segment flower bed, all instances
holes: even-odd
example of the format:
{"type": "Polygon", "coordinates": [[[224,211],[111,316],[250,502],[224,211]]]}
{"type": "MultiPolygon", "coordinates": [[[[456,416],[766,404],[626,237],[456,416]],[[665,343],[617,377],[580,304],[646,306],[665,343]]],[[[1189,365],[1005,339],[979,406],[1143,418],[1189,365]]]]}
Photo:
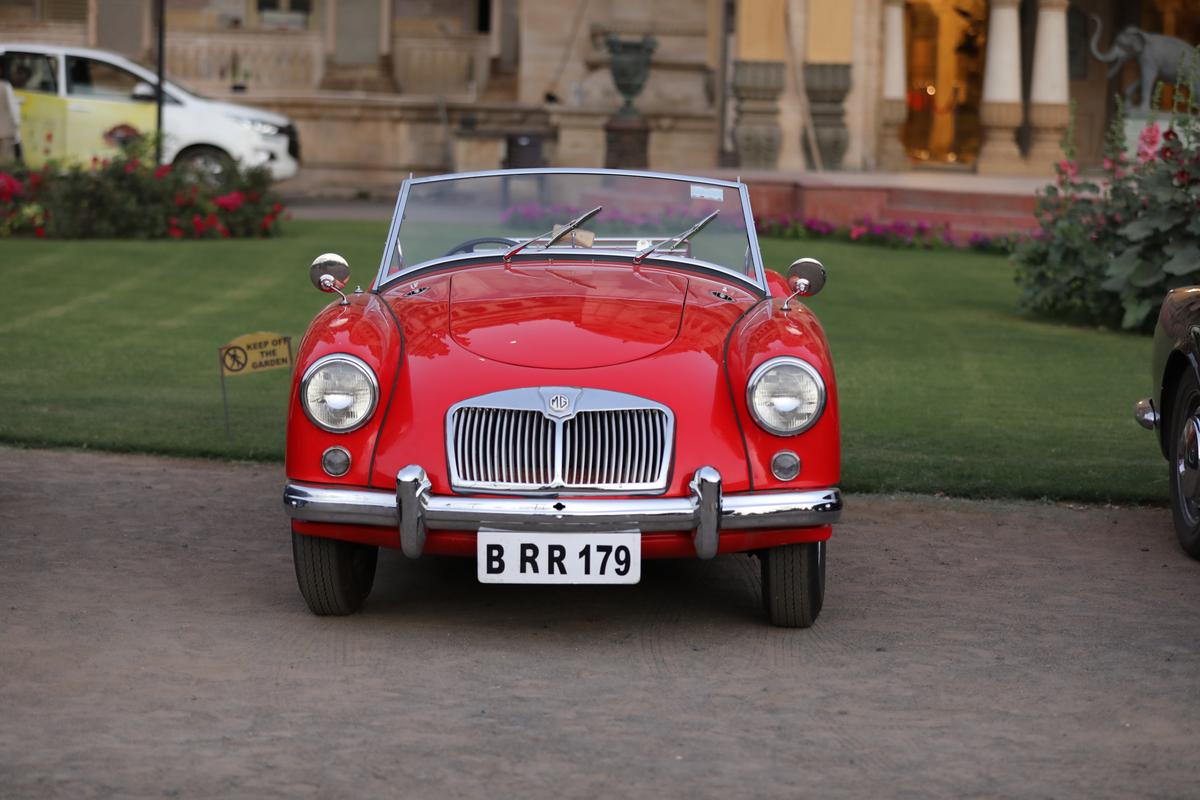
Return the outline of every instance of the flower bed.
{"type": "Polygon", "coordinates": [[[157,166],[145,156],[145,147],[136,147],[113,159],[93,159],[89,164],[49,165],[36,171],[20,166],[0,168],[0,237],[24,235],[57,238],[216,238],[270,236],[278,234],[285,208],[271,189],[270,173],[261,168],[246,170],[231,168],[219,177],[187,167],[157,166]]]}
{"type": "Polygon", "coordinates": [[[922,221],[911,223],[902,221],[880,222],[865,218],[850,226],[839,226],[824,220],[799,216],[757,217],[755,223],[759,235],[798,239],[827,239],[867,243],[899,248],[950,249],[966,249],[997,253],[1011,253],[1025,237],[1013,234],[991,236],[975,233],[965,239],[953,235],[948,225],[937,225],[922,221]]]}

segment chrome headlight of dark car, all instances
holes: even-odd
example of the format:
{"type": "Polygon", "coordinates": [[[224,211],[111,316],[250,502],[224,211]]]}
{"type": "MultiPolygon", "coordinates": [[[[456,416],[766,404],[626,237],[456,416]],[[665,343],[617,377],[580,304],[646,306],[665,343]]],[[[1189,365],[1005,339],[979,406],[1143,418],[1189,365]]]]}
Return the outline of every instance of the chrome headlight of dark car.
{"type": "Polygon", "coordinates": [[[307,369],[301,382],[300,397],[305,413],[314,424],[328,432],[343,433],[355,430],[367,422],[375,410],[379,395],[377,378],[369,366],[358,358],[344,354],[335,354],[321,357],[307,369]]]}
{"type": "Polygon", "coordinates": [[[818,420],[825,407],[826,389],[820,373],[810,363],[794,357],[778,357],[769,360],[754,370],[747,384],[747,405],[757,424],[770,433],[781,436],[796,435],[808,429],[818,420]]]}

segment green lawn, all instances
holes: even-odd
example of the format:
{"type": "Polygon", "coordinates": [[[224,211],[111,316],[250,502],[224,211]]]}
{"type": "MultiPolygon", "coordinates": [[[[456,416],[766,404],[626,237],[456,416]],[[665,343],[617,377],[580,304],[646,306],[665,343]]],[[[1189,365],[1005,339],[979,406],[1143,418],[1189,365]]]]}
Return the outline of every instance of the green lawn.
{"type": "MultiPolygon", "coordinates": [[[[1162,502],[1166,495],[1166,469],[1150,435],[1134,425],[1132,401],[1148,393],[1149,339],[1035,322],[1014,316],[1011,268],[1001,257],[959,253],[898,251],[856,245],[767,240],[762,247],[769,266],[783,266],[802,254],[823,259],[831,275],[824,293],[811,301],[826,326],[837,362],[842,407],[845,487],[851,491],[917,491],[961,495],[1162,502]]],[[[327,301],[307,281],[307,266],[318,252],[339,251],[351,262],[355,280],[368,284],[378,265],[386,224],[358,222],[293,222],[281,239],[247,242],[0,242],[0,330],[7,362],[0,372],[0,441],[234,458],[279,459],[282,452],[288,374],[283,370],[228,379],[234,436],[224,436],[216,347],[242,333],[266,329],[299,338],[312,315],[327,301]]]]}

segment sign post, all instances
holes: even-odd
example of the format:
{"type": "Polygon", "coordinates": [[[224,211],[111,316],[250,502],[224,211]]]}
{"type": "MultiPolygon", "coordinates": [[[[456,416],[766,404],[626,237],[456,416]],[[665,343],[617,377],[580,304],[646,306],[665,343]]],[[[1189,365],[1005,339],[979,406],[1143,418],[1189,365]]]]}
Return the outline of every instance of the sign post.
{"type": "Polygon", "coordinates": [[[228,400],[226,382],[227,377],[291,367],[292,363],[291,337],[269,332],[257,332],[240,336],[218,349],[220,375],[226,434],[227,438],[231,438],[228,400]]]}

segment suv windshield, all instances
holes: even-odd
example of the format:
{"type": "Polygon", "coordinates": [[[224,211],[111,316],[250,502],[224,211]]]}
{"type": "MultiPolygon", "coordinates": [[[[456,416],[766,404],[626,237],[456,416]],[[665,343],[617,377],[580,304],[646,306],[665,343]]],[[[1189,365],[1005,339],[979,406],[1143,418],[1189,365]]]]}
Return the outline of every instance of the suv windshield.
{"type": "Polygon", "coordinates": [[[615,172],[534,170],[410,180],[402,199],[400,223],[385,260],[381,282],[445,258],[489,251],[499,258],[526,242],[523,253],[604,251],[634,257],[652,247],[650,258],[681,258],[702,262],[760,285],[757,253],[747,232],[747,216],[739,184],[684,177],[615,172]],[[552,233],[596,208],[601,209],[575,229],[557,238],[552,233]],[[707,218],[713,218],[688,236],[689,231],[707,218]]]}

